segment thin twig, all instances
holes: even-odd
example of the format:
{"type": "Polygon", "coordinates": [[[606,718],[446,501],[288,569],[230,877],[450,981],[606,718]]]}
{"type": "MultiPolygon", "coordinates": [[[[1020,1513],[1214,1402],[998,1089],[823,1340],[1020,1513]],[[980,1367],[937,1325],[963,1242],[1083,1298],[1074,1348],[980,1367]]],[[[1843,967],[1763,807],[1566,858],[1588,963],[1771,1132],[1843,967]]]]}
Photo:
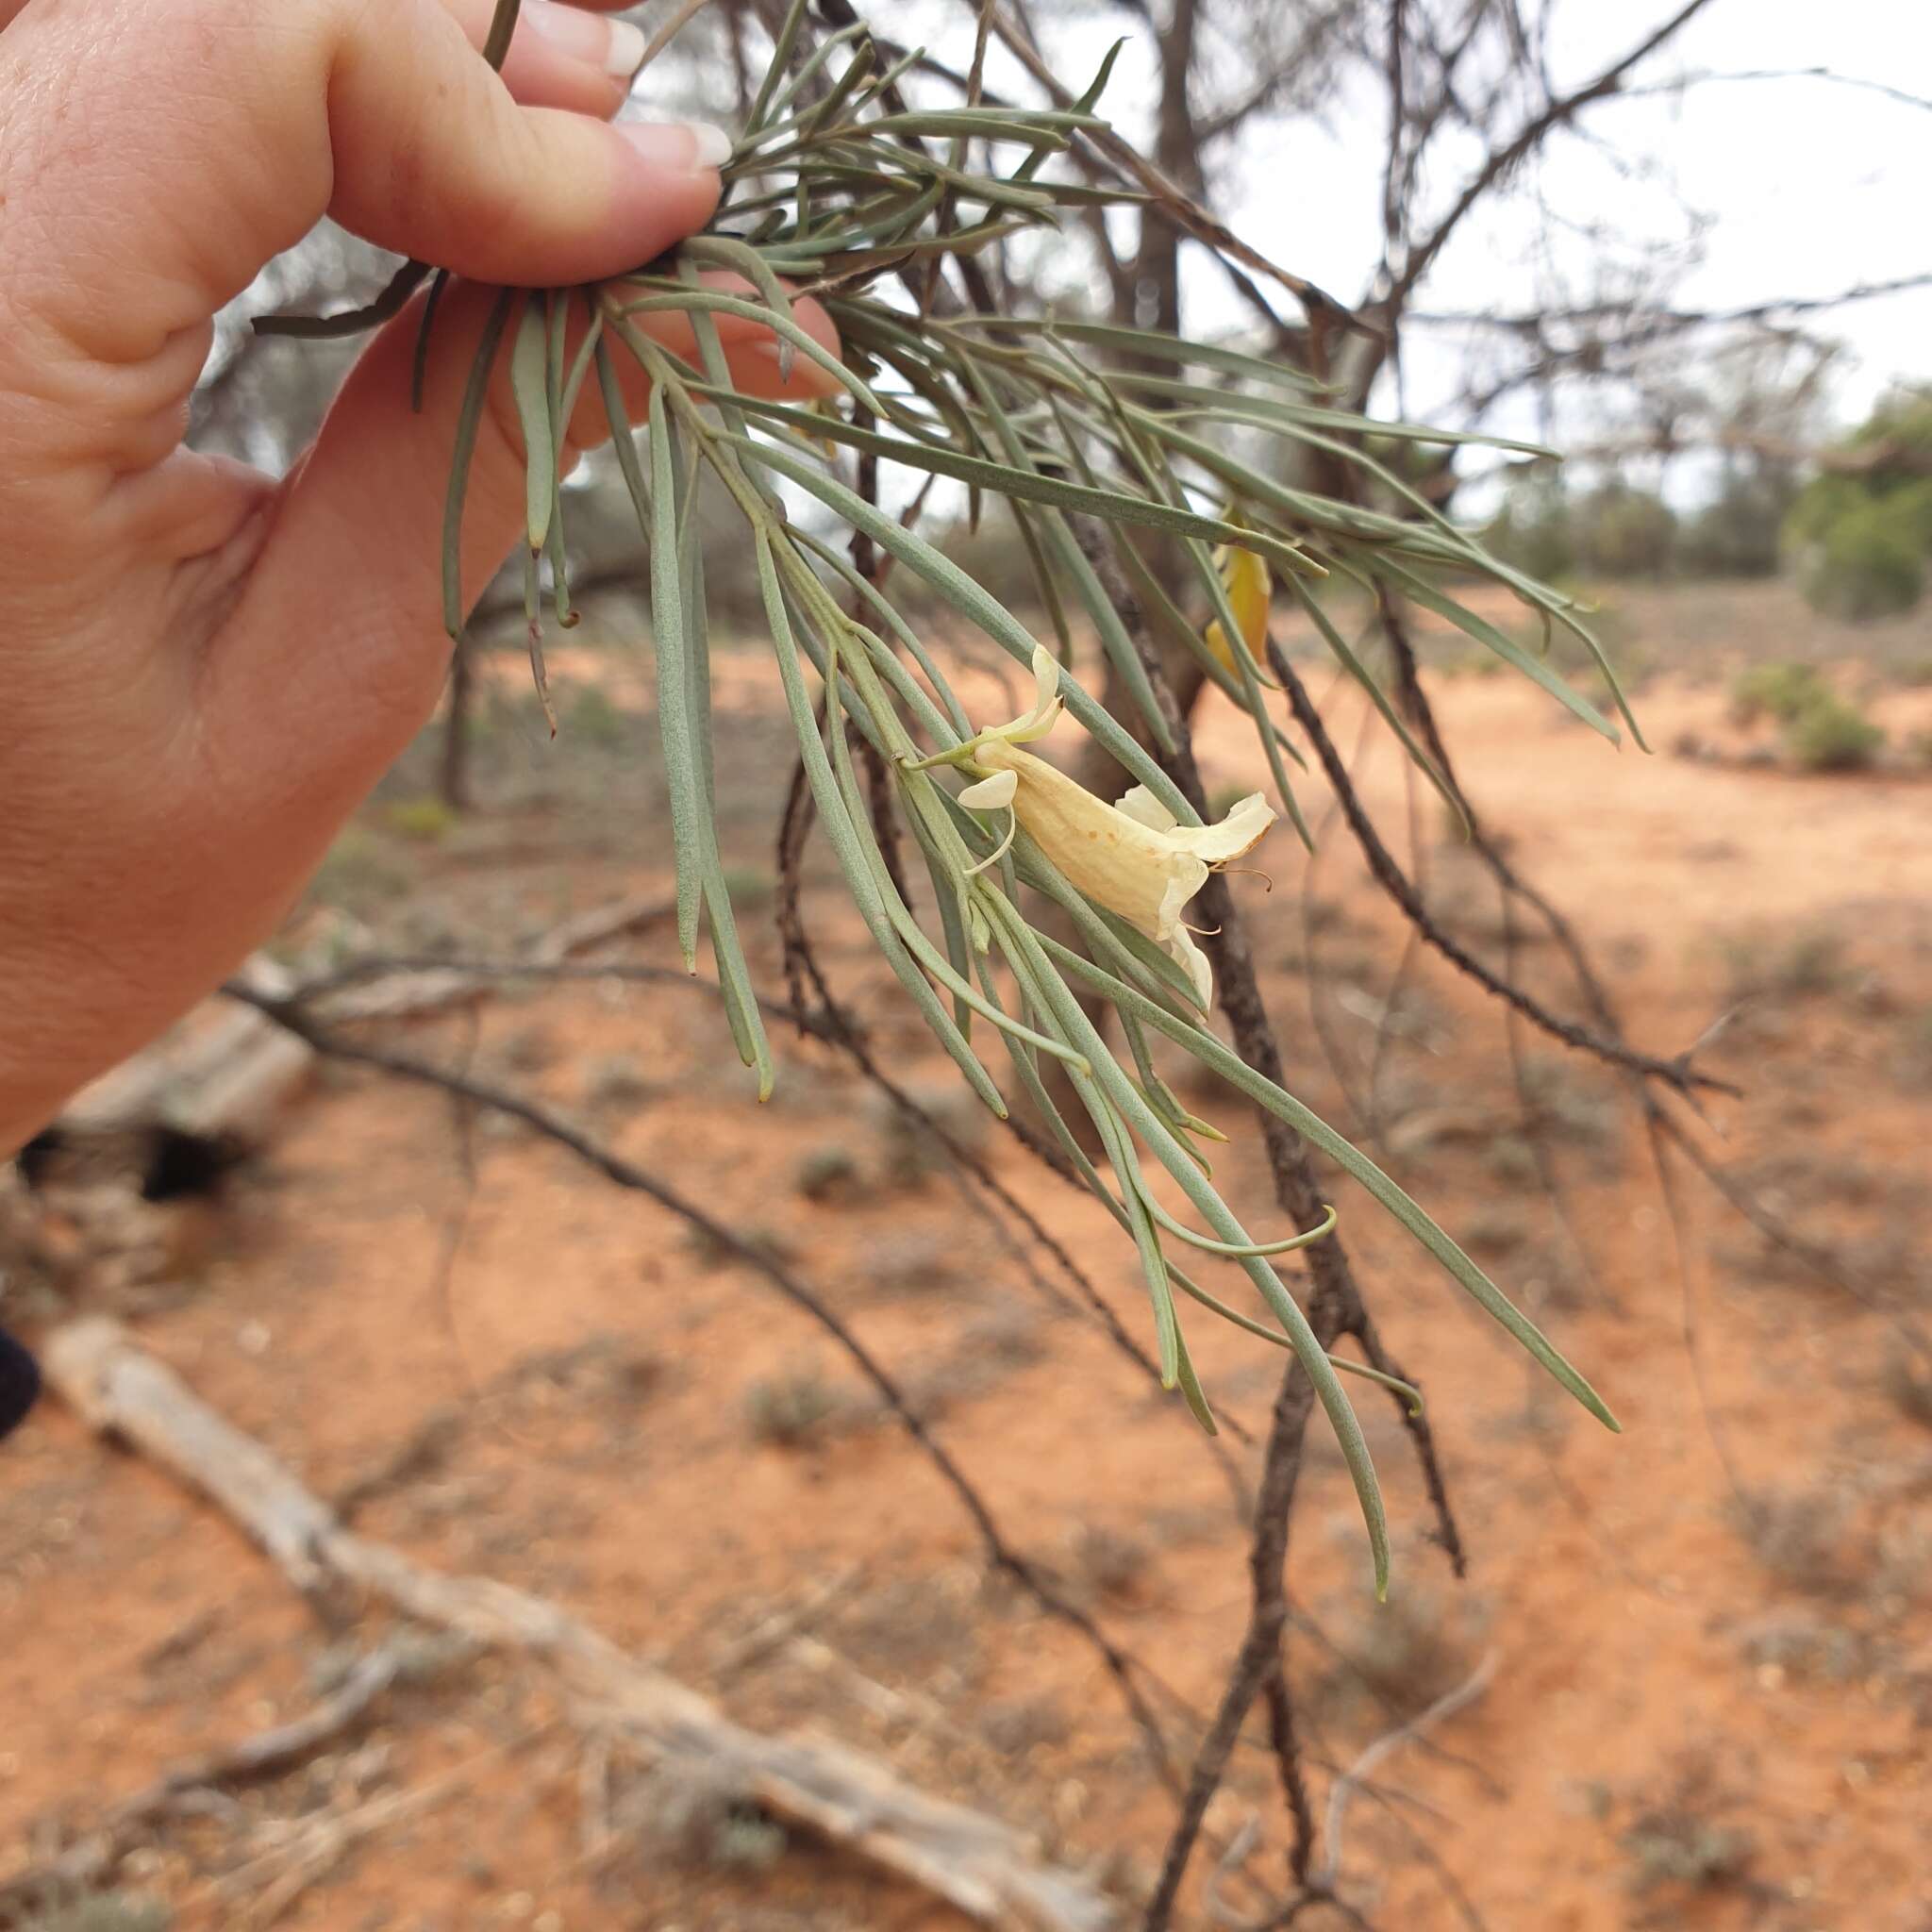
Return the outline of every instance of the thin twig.
{"type": "Polygon", "coordinates": [[[1313,1882],[1317,1890],[1332,1890],[1340,1873],[1343,1824],[1348,1802],[1355,1790],[1381,1762],[1398,1749],[1468,1706],[1482,1694],[1494,1674],[1498,1655],[1491,1650],[1464,1682],[1449,1690],[1410,1720],[1374,1741],[1330,1787],[1324,1824],[1324,1857],[1322,1870],[1313,1882]]]}
{"type": "Polygon", "coordinates": [[[637,77],[657,59],[682,29],[711,0],[683,0],[681,4],[658,28],[648,43],[631,77],[634,84],[637,77]]]}
{"type": "Polygon", "coordinates": [[[47,1862],[12,1876],[0,1889],[0,1918],[34,1911],[75,1890],[98,1887],[110,1877],[142,1829],[182,1810],[196,1808],[196,1800],[225,1788],[278,1776],[358,1728],[395,1684],[456,1665],[473,1653],[468,1644],[404,1636],[390,1640],[358,1658],[333,1691],[300,1715],[256,1733],[231,1746],[192,1757],[169,1769],[145,1789],[116,1804],[69,1849],[47,1862]]]}

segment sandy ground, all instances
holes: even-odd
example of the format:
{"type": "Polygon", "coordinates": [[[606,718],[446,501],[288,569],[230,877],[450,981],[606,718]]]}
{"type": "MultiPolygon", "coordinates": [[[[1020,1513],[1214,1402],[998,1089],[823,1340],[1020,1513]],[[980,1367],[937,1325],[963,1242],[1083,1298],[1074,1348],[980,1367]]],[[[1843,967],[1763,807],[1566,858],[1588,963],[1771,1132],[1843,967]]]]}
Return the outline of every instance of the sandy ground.
{"type": "MultiPolygon", "coordinates": [[[[1578,923],[1638,1042],[1675,1053],[1757,986],[1707,1057],[1745,1096],[1712,1102],[1700,1141],[1855,1280],[1863,1303],[1776,1251],[1680,1165],[1666,1188],[1616,1079],[1523,1028],[1527,1113],[1501,1012],[1432,957],[1416,957],[1336,824],[1306,864],[1278,834],[1241,891],[1298,1091],[1369,1144],[1553,1331],[1623,1417],[1615,1438],[1569,1407],[1362,1197],[1340,1192],[1343,1227],[1391,1348],[1424,1385],[1472,1566],[1452,1580],[1391,1406],[1360,1401],[1398,1534],[1391,1603],[1377,1609],[1341,1460],[1318,1429],[1294,1530],[1291,1659],[1317,1794],[1374,1740],[1489,1664],[1470,1707],[1387,1759],[1346,1810],[1341,1890],[1381,1927],[1586,1932],[1633,1925],[1923,1932],[1932,1922],[1932,1395],[1912,1379],[1909,1324],[1931,1317],[1932,775],[1807,776],[1745,760],[1719,680],[1659,676],[1640,702],[1657,757],[1610,748],[1507,679],[1442,675],[1435,688],[1474,799],[1578,923]]],[[[149,1345],[329,1497],[362,1491],[357,1526],[427,1560],[543,1591],[759,1725],[807,1722],[1029,1828],[1130,1895],[1149,1879],[1173,1811],[1093,1652],[991,1574],[967,1517],[817,1330],[658,1210],[498,1123],[473,1126],[474,1192],[445,1099],[332,1073],[205,1219],[180,1280],[122,1304],[149,1345]],[[802,1606],[794,1638],[743,1661],[744,1635],[802,1606]]],[[[758,1109],[705,994],[601,981],[500,998],[407,1039],[546,1097],[719,1213],[774,1241],[914,1392],[1003,1526],[1167,1685],[1161,1716],[1184,1756],[1224,1679],[1245,1607],[1244,1541],[1224,1477],[1188,1417],[1040,1287],[827,1048],[784,1040],[778,1097],[758,1109]]],[[[642,1823],[616,1859],[583,1857],[583,1751],[529,1668],[489,1659],[394,1697],[367,1737],[136,1853],[122,1884],[168,1903],[184,1929],[246,1924],[221,1877],[279,1821],[462,1769],[452,1795],[348,1854],[287,1915],[326,1928],[941,1926],[947,1915],[768,1820],[682,1806],[620,1761],[612,1801],[642,1823]]],[[[175,1759],[303,1708],[341,1647],[226,1524],[52,1407],[0,1455],[0,1879],[175,1759]]],[[[662,876],[649,782],[621,779],[591,808],[538,795],[427,847],[371,835],[448,928],[485,945],[662,876]]],[[[1385,741],[1361,762],[1361,784],[1459,934],[1499,958],[1494,898],[1385,741]]],[[[1221,1847],[1257,1821],[1246,1864],[1190,1896],[1194,1924],[1243,1923],[1280,1893],[1288,1835],[1258,1728],[1209,1820],[1221,1847]]],[[[963,1121],[944,1067],[867,953],[815,851],[824,957],[895,1070],[963,1121]]],[[[1108,1224],[1002,1135],[986,1157],[1145,1336],[1133,1259],[1108,1224]]],[[[745,779],[726,837],[758,868],[784,770],[761,666],[728,660],[722,689],[745,779]]],[[[1203,1316],[1189,1330],[1216,1403],[1258,1430],[1277,1370],[1264,1346],[1203,1316]]],[[[1236,1137],[1218,1176],[1265,1226],[1265,1180],[1239,1107],[1189,1091],[1236,1137]]],[[[1210,717],[1203,742],[1218,783],[1254,775],[1239,719],[1210,717]]],[[[1574,1010],[1554,947],[1526,945],[1522,967],[1537,991],[1574,1010]]],[[[1932,691],[1878,700],[1896,739],[1932,724],[1932,691]]],[[[751,913],[753,964],[780,991],[768,917],[751,913]]],[[[1341,742],[1356,742],[1360,707],[1341,690],[1327,703],[1341,742]]]]}

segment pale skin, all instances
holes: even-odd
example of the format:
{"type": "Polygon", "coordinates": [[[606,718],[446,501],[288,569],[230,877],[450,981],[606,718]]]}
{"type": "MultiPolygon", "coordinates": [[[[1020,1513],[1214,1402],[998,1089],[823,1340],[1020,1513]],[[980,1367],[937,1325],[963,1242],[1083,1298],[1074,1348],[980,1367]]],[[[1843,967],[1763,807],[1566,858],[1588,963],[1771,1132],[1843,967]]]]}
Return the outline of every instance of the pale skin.
{"type": "MultiPolygon", "coordinates": [[[[283,482],[181,447],[188,400],[211,339],[211,316],[325,213],[373,242],[489,284],[577,284],[641,264],[708,220],[721,187],[696,130],[612,125],[640,42],[601,5],[529,0],[501,79],[479,58],[491,0],[0,0],[0,1158],[37,1131],[79,1085],[140,1045],[208,991],[277,924],[347,816],[434,709],[448,670],[438,582],[441,502],[458,397],[489,294],[458,283],[441,308],[423,413],[408,408],[415,307],[373,337],[315,443],[283,482]]],[[[486,415],[468,496],[464,579],[474,596],[508,550],[522,522],[525,483],[514,409],[502,392],[486,415]]],[[[782,387],[770,337],[725,317],[718,324],[741,387],[805,399],[824,381],[803,358],[782,387]]],[[[691,342],[679,318],[649,319],[672,348],[691,342]]],[[[808,301],[798,319],[832,347],[830,322],[808,301]]]]}

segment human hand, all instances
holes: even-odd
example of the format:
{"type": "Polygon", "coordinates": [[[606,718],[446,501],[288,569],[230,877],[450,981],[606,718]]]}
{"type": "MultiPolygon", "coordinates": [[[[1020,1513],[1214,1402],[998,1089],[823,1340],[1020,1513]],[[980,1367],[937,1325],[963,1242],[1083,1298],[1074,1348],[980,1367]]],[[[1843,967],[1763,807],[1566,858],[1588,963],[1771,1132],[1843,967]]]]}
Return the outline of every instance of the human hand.
{"type": "MultiPolygon", "coordinates": [[[[705,223],[718,200],[722,138],[684,126],[610,125],[642,46],[634,27],[551,0],[527,0],[501,80],[479,58],[489,0],[0,0],[0,659],[8,713],[0,762],[0,1158],[37,1129],[73,1090],[150,1037],[215,984],[280,919],[342,822],[432,710],[448,665],[436,560],[455,412],[489,294],[456,284],[441,306],[422,413],[408,407],[416,306],[373,338],[313,445],[282,483],[181,446],[188,400],[210,345],[212,315],[325,213],[373,242],[491,284],[581,283],[638,266],[705,223]]],[[[465,595],[488,581],[524,519],[522,446],[506,385],[479,437],[466,510],[465,595]]],[[[824,379],[802,358],[783,386],[766,332],[719,318],[735,379],[749,391],[811,397],[824,379]]],[[[677,316],[649,318],[668,346],[689,346],[689,327],[677,316]]],[[[808,301],[797,319],[833,347],[830,322],[808,301]]]]}

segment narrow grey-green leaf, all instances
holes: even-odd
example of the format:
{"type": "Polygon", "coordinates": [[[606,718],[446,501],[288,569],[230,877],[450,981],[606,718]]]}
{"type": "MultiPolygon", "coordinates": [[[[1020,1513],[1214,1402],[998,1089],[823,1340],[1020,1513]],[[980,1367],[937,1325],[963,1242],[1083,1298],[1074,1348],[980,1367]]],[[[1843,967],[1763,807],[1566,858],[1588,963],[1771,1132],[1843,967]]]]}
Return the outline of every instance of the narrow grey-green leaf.
{"type": "Polygon", "coordinates": [[[555,448],[548,391],[549,334],[542,297],[533,294],[526,297],[512,350],[510,369],[513,394],[525,447],[526,498],[526,542],[531,551],[542,551],[547,541],[555,501],[556,476],[555,448]]]}

